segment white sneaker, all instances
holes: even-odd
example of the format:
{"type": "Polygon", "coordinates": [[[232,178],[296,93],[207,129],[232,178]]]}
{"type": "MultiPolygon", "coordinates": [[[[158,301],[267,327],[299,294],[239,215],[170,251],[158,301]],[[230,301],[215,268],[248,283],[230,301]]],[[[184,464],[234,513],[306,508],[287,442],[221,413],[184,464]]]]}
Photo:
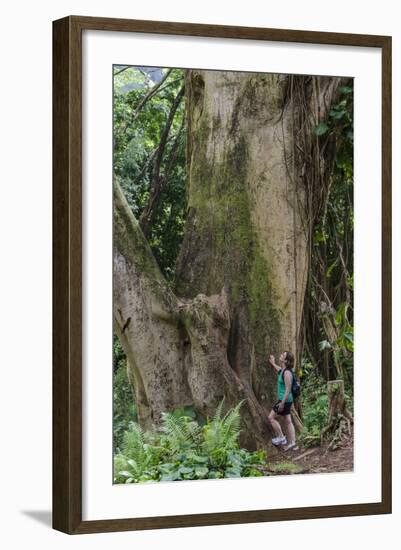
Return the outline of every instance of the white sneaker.
{"type": "Polygon", "coordinates": [[[287,444],[287,440],[285,436],[281,437],[279,436],[272,439],[272,444],[275,445],[285,445],[287,444]]]}
{"type": "Polygon", "coordinates": [[[298,448],[295,442],[292,442],[288,444],[284,449],[286,451],[293,449],[294,450],[298,450],[298,448]]]}

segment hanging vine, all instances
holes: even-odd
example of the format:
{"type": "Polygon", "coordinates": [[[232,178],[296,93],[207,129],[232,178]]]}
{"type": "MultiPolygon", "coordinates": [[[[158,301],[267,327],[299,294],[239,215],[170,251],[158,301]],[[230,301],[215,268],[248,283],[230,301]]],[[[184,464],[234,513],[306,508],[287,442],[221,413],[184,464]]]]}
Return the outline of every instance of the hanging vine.
{"type": "MultiPolygon", "coordinates": [[[[287,84],[285,110],[290,113],[293,150],[287,153],[287,167],[291,174],[298,204],[302,204],[301,217],[304,231],[307,236],[309,265],[298,350],[299,355],[318,368],[326,379],[345,377],[348,382],[352,381],[353,325],[353,118],[353,89],[351,80],[309,76],[296,75],[288,77],[287,84]]],[[[296,237],[294,231],[294,256],[296,261],[296,237]]]]}

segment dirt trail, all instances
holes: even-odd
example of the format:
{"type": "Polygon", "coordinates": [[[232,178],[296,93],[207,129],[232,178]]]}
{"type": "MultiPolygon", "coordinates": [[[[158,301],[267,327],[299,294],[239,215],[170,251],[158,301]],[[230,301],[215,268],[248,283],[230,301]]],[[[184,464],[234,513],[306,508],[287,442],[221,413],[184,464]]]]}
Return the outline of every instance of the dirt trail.
{"type": "Polygon", "coordinates": [[[267,468],[263,468],[264,475],[284,475],[304,473],[316,473],[345,472],[353,470],[353,436],[342,447],[335,450],[328,450],[328,443],[318,447],[306,448],[299,444],[297,450],[291,450],[286,452],[282,449],[278,447],[278,453],[270,458],[268,458],[267,468]]]}

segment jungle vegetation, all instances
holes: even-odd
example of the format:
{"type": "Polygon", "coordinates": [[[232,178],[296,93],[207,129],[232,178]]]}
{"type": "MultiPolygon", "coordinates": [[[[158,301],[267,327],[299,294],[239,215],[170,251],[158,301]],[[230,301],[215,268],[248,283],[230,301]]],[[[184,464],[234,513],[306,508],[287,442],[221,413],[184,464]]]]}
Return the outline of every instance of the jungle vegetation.
{"type": "Polygon", "coordinates": [[[216,478],[260,475],[271,435],[265,417],[275,397],[275,377],[267,363],[268,354],[292,348],[296,354],[296,371],[302,383],[302,396],[297,406],[301,440],[307,445],[318,445],[329,420],[329,398],[326,383],[335,380],[344,380],[346,406],[352,411],[353,379],[353,80],[339,78],[114,66],[114,316],[114,430],[115,482],[128,482],[216,478]]]}

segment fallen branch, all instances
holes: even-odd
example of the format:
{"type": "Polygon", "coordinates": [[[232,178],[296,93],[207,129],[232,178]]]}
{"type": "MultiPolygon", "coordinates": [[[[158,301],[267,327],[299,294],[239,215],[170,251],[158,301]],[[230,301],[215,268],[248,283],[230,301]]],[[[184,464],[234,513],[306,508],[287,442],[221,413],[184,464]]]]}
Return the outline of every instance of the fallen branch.
{"type": "Polygon", "coordinates": [[[300,460],[305,457],[310,455],[316,451],[316,448],[315,448],[307,451],[297,457],[293,458],[293,462],[300,460]]]}

